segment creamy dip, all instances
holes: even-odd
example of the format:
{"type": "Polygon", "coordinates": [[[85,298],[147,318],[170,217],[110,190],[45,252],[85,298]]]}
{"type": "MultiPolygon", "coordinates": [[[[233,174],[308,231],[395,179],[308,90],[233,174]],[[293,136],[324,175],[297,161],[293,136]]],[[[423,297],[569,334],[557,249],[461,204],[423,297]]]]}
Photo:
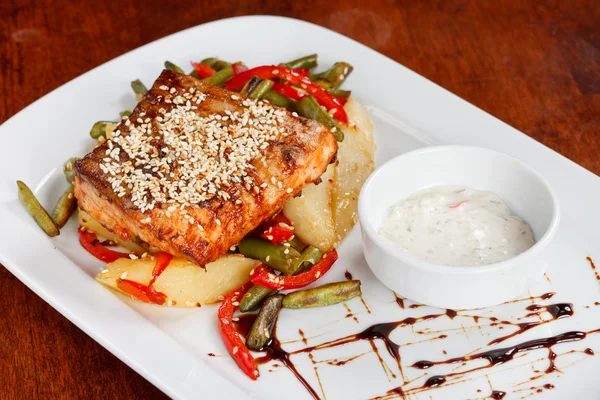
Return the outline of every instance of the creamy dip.
{"type": "Polygon", "coordinates": [[[460,186],[439,186],[419,191],[390,208],[378,233],[411,256],[433,263],[454,266],[474,266],[494,263],[506,260],[519,254],[531,247],[534,243],[533,233],[528,223],[514,215],[498,195],[490,192],[480,191],[460,186]]]}

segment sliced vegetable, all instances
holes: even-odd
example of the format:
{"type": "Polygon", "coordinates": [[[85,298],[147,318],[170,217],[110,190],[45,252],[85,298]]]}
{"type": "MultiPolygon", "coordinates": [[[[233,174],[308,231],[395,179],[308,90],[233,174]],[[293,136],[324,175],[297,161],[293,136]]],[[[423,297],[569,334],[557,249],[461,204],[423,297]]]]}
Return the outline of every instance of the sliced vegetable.
{"type": "Polygon", "coordinates": [[[202,79],[207,78],[215,74],[216,72],[212,67],[206,64],[200,63],[195,63],[193,62],[191,63],[197,76],[197,77],[202,78],[202,79]]]}
{"type": "Polygon", "coordinates": [[[313,283],[327,272],[338,258],[337,250],[333,249],[324,255],[318,263],[308,271],[294,276],[278,276],[271,270],[263,264],[256,267],[250,274],[250,280],[254,283],[269,288],[277,290],[292,289],[301,288],[313,283]]]}
{"type": "Polygon", "coordinates": [[[282,83],[277,82],[273,85],[272,90],[280,94],[288,97],[296,101],[298,101],[307,95],[305,93],[301,92],[290,85],[282,83]]]}
{"type": "Polygon", "coordinates": [[[258,260],[272,268],[280,271],[285,274],[290,274],[293,266],[296,260],[300,255],[295,249],[281,245],[275,245],[264,240],[251,238],[246,238],[239,242],[238,247],[240,253],[249,258],[258,260]]]}
{"type": "Polygon", "coordinates": [[[290,62],[279,64],[282,66],[292,69],[299,69],[297,68],[306,69],[311,69],[315,68],[318,64],[318,54],[312,54],[290,61],[290,62]]]}
{"type": "Polygon", "coordinates": [[[229,90],[237,91],[241,89],[248,80],[253,76],[257,76],[262,79],[269,79],[280,78],[290,83],[298,86],[314,97],[318,103],[324,106],[330,114],[343,123],[348,123],[348,119],[345,111],[342,105],[337,102],[325,89],[312,82],[309,78],[295,71],[288,68],[276,66],[262,66],[250,69],[235,76],[225,83],[225,87],[229,90]]]}
{"type": "Polygon", "coordinates": [[[120,117],[128,117],[133,113],[129,110],[125,110],[119,113],[120,117]]]}
{"type": "Polygon", "coordinates": [[[18,197],[29,213],[49,237],[59,236],[59,230],[50,216],[37,199],[33,193],[26,184],[19,180],[17,181],[18,191],[18,197]]]}
{"type": "MultiPolygon", "coordinates": [[[[264,299],[276,293],[278,291],[255,284],[248,290],[240,302],[240,310],[243,312],[248,312],[253,311],[259,308],[264,299]]],[[[317,247],[309,246],[302,252],[300,256],[295,262],[290,271],[292,275],[295,275],[302,272],[309,266],[315,265],[322,258],[322,253],[317,247]]]]}
{"type": "Polygon", "coordinates": [[[142,97],[146,94],[148,90],[144,84],[138,79],[137,79],[131,82],[132,91],[133,90],[135,94],[137,102],[141,101],[142,97]]]}
{"type": "Polygon", "coordinates": [[[71,157],[73,158],[68,159],[63,166],[63,172],[67,181],[72,184],[74,181],[74,174],[75,162],[79,160],[81,158],[75,157],[71,157]]]}
{"type": "Polygon", "coordinates": [[[268,101],[272,104],[276,106],[281,107],[293,112],[296,108],[296,102],[288,97],[276,92],[273,90],[269,90],[262,99],[268,101]]]}
{"type": "Polygon", "coordinates": [[[111,121],[97,121],[93,126],[90,132],[90,135],[92,138],[97,140],[102,136],[106,137],[107,135],[107,129],[109,126],[117,124],[117,122],[111,121]]]}
{"type": "Polygon", "coordinates": [[[330,88],[326,90],[333,96],[339,100],[341,98],[347,99],[351,95],[351,91],[350,90],[346,90],[335,88],[330,88]]]}
{"type": "MultiPolygon", "coordinates": [[[[215,86],[222,86],[228,80],[233,77],[235,74],[232,64],[225,67],[219,70],[213,75],[209,77],[204,79],[204,81],[215,86]]],[[[244,65],[242,63],[235,63],[241,66],[240,67],[244,65]]]]}
{"type": "Polygon", "coordinates": [[[272,339],[274,328],[276,324],[279,312],[281,308],[284,297],[283,295],[273,295],[265,300],[257,317],[248,333],[246,340],[246,346],[250,349],[259,351],[265,347],[272,339]]]}
{"type": "Polygon", "coordinates": [[[353,67],[349,63],[343,62],[336,62],[332,67],[325,71],[317,74],[312,74],[309,78],[317,83],[321,80],[323,80],[329,83],[331,87],[336,88],[340,86],[352,71],[353,67]]]}
{"type": "Polygon", "coordinates": [[[208,66],[214,69],[216,69],[216,66],[215,66],[218,60],[218,59],[214,57],[210,57],[202,60],[200,63],[208,66]]]}
{"type": "Polygon", "coordinates": [[[255,380],[259,377],[259,372],[257,363],[233,326],[233,315],[243,294],[249,289],[252,283],[248,282],[238,289],[226,296],[218,310],[218,320],[221,336],[225,346],[234,360],[240,368],[250,379],[255,380]]]}
{"type": "Polygon", "coordinates": [[[246,83],[242,89],[241,88],[240,94],[248,96],[250,92],[260,84],[261,80],[260,78],[254,76],[247,82],[246,83]]]}
{"type": "Polygon", "coordinates": [[[294,228],[289,220],[282,214],[284,213],[280,213],[276,216],[266,221],[262,225],[263,231],[261,235],[262,238],[265,239],[274,244],[279,244],[291,240],[294,236],[294,228]]]}
{"type": "Polygon", "coordinates": [[[249,97],[256,99],[260,99],[270,90],[274,83],[273,81],[266,79],[268,80],[263,80],[249,93],[249,97]]]}
{"type": "Polygon", "coordinates": [[[217,71],[218,71],[224,68],[228,67],[232,65],[232,63],[216,58],[214,65],[211,67],[217,71]]]}
{"type": "Polygon", "coordinates": [[[322,108],[312,96],[307,96],[302,98],[302,100],[297,103],[297,112],[304,117],[315,120],[323,124],[329,129],[336,139],[339,142],[343,141],[344,135],[341,128],[335,119],[326,111],[322,108]]]}
{"type": "Polygon", "coordinates": [[[241,63],[237,63],[239,64],[233,64],[232,67],[233,70],[235,75],[239,74],[248,70],[249,68],[243,64],[241,63]]]}
{"type": "Polygon", "coordinates": [[[95,257],[100,260],[108,263],[113,262],[120,258],[128,258],[130,254],[115,251],[108,249],[101,244],[97,238],[96,233],[88,232],[81,228],[78,229],[80,243],[89,253],[95,257]]]}
{"type": "Polygon", "coordinates": [[[245,294],[242,298],[240,302],[240,311],[245,313],[257,310],[261,305],[262,302],[268,297],[277,293],[277,291],[272,289],[266,288],[262,286],[254,284],[245,294]]]}
{"type": "Polygon", "coordinates": [[[319,307],[327,306],[337,304],[361,295],[361,282],[358,280],[336,282],[327,284],[310,289],[297,291],[287,294],[283,300],[283,307],[293,309],[319,307]]]}
{"type": "Polygon", "coordinates": [[[185,73],[182,68],[181,68],[175,64],[169,61],[165,61],[164,65],[166,69],[171,70],[178,73],[185,74],[185,73]]]}
{"type": "Polygon", "coordinates": [[[125,293],[128,294],[134,298],[146,303],[150,304],[154,303],[152,299],[148,296],[148,286],[142,284],[134,281],[120,278],[117,278],[117,287],[125,293]]]}
{"type": "Polygon", "coordinates": [[[74,195],[74,186],[70,185],[69,187],[63,194],[59,199],[54,209],[52,214],[52,218],[55,224],[58,228],[62,228],[65,225],[72,214],[77,207],[77,200],[74,195]]]}
{"type": "Polygon", "coordinates": [[[148,285],[151,288],[156,280],[164,271],[168,267],[174,257],[170,254],[165,252],[159,252],[152,255],[155,259],[155,266],[152,273],[152,277],[148,285]]]}

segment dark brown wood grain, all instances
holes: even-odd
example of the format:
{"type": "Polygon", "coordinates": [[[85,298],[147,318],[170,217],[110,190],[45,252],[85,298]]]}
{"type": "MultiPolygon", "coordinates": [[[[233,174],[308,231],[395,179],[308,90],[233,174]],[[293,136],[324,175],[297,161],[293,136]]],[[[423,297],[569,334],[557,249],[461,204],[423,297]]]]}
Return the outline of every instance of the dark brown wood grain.
{"type": "MultiPolygon", "coordinates": [[[[14,1],[0,1],[0,123],[48,92],[104,62],[146,43],[191,26],[226,17],[253,14],[272,14],[299,18],[328,27],[359,41],[394,59],[543,143],[595,173],[600,173],[600,9],[596,0],[558,1],[466,1],[386,1],[334,0],[311,2],[286,1],[238,2],[202,1],[158,1],[134,2],[129,0],[91,1],[46,0],[14,1]]],[[[166,397],[60,315],[0,266],[0,285],[5,303],[0,308],[0,357],[3,366],[0,376],[0,398],[5,399],[157,399],[166,397]]]]}

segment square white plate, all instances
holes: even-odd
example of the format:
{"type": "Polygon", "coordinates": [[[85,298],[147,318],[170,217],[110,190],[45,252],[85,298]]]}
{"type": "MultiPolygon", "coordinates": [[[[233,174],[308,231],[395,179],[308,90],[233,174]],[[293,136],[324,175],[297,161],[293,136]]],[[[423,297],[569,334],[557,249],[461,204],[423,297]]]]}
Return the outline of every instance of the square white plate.
{"type": "MultiPolygon", "coordinates": [[[[278,62],[317,51],[324,66],[343,59],[353,64],[355,69],[345,86],[368,108],[375,125],[378,164],[400,153],[430,144],[459,144],[489,147],[520,158],[542,173],[558,193],[564,216],[553,246],[543,255],[550,261],[548,279],[536,283],[525,297],[557,292],[551,300],[529,299],[489,309],[462,313],[453,319],[446,317],[397,328],[390,337],[400,345],[402,373],[380,339],[373,341],[378,351],[374,353],[368,340],[313,352],[315,365],[304,352],[292,357],[300,372],[322,399],[362,399],[385,395],[387,391],[403,384],[409,399],[448,399],[485,398],[494,389],[508,392],[505,400],[533,395],[542,398],[600,398],[600,387],[597,382],[600,359],[582,352],[588,347],[600,353],[600,334],[589,334],[586,340],[554,345],[559,371],[530,380],[548,367],[548,348],[520,353],[504,364],[449,377],[445,385],[421,391],[413,390],[433,375],[463,371],[487,364],[485,360],[437,366],[425,371],[410,367],[418,359],[442,360],[488,349],[487,342],[518,329],[511,325],[493,325],[492,317],[515,322],[540,321],[538,316],[527,317],[526,305],[572,302],[575,315],[538,326],[493,348],[504,347],[573,330],[586,331],[600,328],[600,285],[586,257],[600,261],[600,207],[600,183],[598,177],[413,72],[365,46],[329,30],[298,20],[275,17],[240,17],[206,24],[177,33],[132,51],[77,78],[35,102],[1,126],[0,177],[0,262],[34,291],[84,331],[171,397],[182,399],[229,398],[303,399],[311,396],[285,367],[261,366],[262,377],[255,383],[246,378],[228,357],[217,332],[215,306],[192,310],[167,309],[135,303],[102,287],[92,278],[103,266],[78,246],[74,219],[56,239],[48,239],[17,201],[15,180],[20,179],[30,185],[46,207],[50,207],[66,186],[60,166],[70,157],[86,153],[90,147],[89,128],[97,120],[115,118],[122,109],[130,109],[135,102],[128,83],[137,77],[149,86],[158,75],[166,58],[180,65],[214,55],[230,60],[242,60],[249,66],[278,62]],[[342,360],[364,354],[340,367],[318,361],[342,360]],[[483,315],[477,323],[468,314],[483,315]]],[[[310,346],[359,332],[375,323],[446,312],[426,307],[400,308],[391,293],[370,274],[362,255],[356,228],[340,247],[340,259],[325,280],[342,280],[346,269],[363,282],[364,297],[371,310],[370,314],[359,299],[328,308],[282,312],[277,331],[287,350],[303,348],[298,329],[304,330],[310,346]],[[351,313],[358,318],[344,318],[351,313]]],[[[470,290],[468,282],[456,290],[470,290]]]]}

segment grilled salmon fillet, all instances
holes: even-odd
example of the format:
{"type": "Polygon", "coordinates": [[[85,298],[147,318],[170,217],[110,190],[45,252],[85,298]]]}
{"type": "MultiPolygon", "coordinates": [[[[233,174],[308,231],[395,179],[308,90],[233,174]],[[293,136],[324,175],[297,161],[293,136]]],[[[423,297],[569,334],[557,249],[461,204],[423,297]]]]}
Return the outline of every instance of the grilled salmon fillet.
{"type": "Polygon", "coordinates": [[[218,258],[266,219],[279,210],[288,199],[299,193],[305,185],[318,179],[336,156],[337,145],[331,132],[318,122],[300,117],[283,109],[205,83],[193,77],[165,69],[128,118],[123,118],[107,141],[75,163],[75,194],[80,208],[125,240],[140,239],[165,252],[188,259],[202,266],[218,258]]]}

